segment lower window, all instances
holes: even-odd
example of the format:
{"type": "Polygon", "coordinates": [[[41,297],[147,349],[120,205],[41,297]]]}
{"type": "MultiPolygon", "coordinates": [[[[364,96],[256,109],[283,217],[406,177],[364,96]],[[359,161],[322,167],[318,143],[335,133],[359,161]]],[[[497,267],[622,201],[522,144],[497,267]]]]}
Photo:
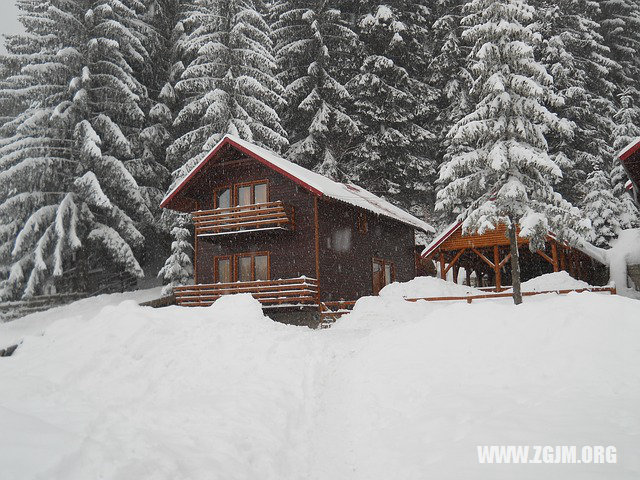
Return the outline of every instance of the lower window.
{"type": "Polygon", "coordinates": [[[373,294],[377,295],[383,287],[395,281],[395,267],[393,262],[381,259],[373,258],[373,294]]]}
{"type": "Polygon", "coordinates": [[[245,282],[259,280],[269,280],[270,276],[270,260],[268,252],[256,252],[254,253],[245,253],[226,256],[215,257],[214,262],[214,283],[245,282]]]}

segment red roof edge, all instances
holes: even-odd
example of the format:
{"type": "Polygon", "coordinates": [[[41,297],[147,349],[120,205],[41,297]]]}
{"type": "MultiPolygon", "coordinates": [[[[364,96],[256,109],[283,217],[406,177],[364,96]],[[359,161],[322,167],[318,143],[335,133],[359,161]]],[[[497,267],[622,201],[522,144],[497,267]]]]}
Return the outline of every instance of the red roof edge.
{"type": "Polygon", "coordinates": [[[432,253],[456,231],[462,226],[463,222],[457,222],[450,227],[448,231],[443,234],[436,240],[429,245],[421,255],[421,258],[425,259],[429,257],[432,253]]]}
{"type": "Polygon", "coordinates": [[[201,162],[189,174],[178,186],[174,188],[170,195],[161,202],[160,207],[165,208],[177,195],[196,175],[211,159],[215,157],[222,147],[226,145],[230,145],[266,166],[290,179],[315,195],[322,196],[322,192],[286,171],[281,168],[274,165],[270,162],[249,149],[237,143],[226,135],[201,162]]]}
{"type": "Polygon", "coordinates": [[[625,161],[630,157],[640,150],[640,141],[638,141],[634,146],[628,149],[622,154],[619,157],[620,160],[624,162],[625,161]]]}

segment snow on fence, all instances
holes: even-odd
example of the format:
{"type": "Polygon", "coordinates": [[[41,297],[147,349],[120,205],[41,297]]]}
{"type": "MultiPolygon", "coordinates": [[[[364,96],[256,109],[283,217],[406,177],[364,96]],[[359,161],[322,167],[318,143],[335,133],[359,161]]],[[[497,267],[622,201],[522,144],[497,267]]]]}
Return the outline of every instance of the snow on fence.
{"type": "MultiPolygon", "coordinates": [[[[337,301],[333,302],[322,302],[320,305],[320,312],[325,324],[336,320],[353,309],[356,301],[337,301]]],[[[405,298],[405,301],[413,302],[422,301],[434,302],[437,301],[465,301],[470,304],[475,300],[502,298],[508,298],[512,297],[512,293],[489,293],[489,294],[465,296],[422,297],[414,298],[405,298]]],[[[562,295],[572,293],[580,293],[584,292],[616,294],[616,287],[587,287],[589,288],[568,289],[522,292],[523,297],[545,294],[557,294],[562,295]]],[[[502,288],[502,292],[508,288],[502,288]]]]}

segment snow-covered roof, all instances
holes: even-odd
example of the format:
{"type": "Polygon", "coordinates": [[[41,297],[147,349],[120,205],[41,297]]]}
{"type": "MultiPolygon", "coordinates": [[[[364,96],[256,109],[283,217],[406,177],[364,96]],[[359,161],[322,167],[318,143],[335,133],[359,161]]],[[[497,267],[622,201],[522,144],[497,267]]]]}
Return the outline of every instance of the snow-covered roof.
{"type": "Polygon", "coordinates": [[[321,197],[326,197],[343,202],[398,221],[424,231],[433,233],[435,231],[432,226],[403,210],[357,185],[340,183],[286,160],[275,153],[230,134],[226,134],[201,162],[192,169],[186,177],[167,194],[161,203],[161,207],[166,208],[172,200],[216,154],[225,145],[230,145],[248,155],[261,163],[286,176],[312,193],[321,197]]]}
{"type": "Polygon", "coordinates": [[[637,137],[624,148],[619,152],[617,156],[622,160],[624,160],[640,149],[640,137],[637,137]]]}
{"type": "MultiPolygon", "coordinates": [[[[463,221],[456,221],[450,225],[435,237],[433,241],[421,252],[421,257],[426,258],[432,254],[436,249],[457,231],[462,228],[463,221]]],[[[580,251],[586,255],[606,265],[607,263],[606,256],[603,249],[601,249],[591,244],[584,239],[580,239],[580,241],[575,245],[570,246],[580,251]]],[[[549,232],[549,236],[555,240],[556,236],[551,232],[549,232]]]]}
{"type": "Polygon", "coordinates": [[[430,255],[445,241],[455,232],[462,227],[462,222],[456,221],[450,225],[444,230],[436,236],[430,244],[426,246],[424,250],[422,251],[421,256],[425,258],[430,255]]]}

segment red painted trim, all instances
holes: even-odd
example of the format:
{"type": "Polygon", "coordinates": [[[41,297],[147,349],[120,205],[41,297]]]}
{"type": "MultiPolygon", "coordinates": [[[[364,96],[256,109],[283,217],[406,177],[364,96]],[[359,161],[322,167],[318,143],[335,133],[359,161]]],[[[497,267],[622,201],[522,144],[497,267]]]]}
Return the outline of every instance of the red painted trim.
{"type": "Polygon", "coordinates": [[[421,258],[426,258],[430,256],[433,252],[457,230],[462,227],[462,222],[459,222],[455,225],[439,239],[437,243],[430,248],[427,252],[421,254],[421,258]]]}
{"type": "Polygon", "coordinates": [[[625,161],[634,154],[640,150],[640,142],[639,140],[636,144],[619,157],[621,161],[625,161]]]}
{"type": "Polygon", "coordinates": [[[322,192],[290,173],[268,161],[251,150],[237,143],[228,137],[224,137],[220,142],[207,156],[176,188],[169,197],[164,200],[159,206],[164,209],[175,197],[195,176],[211,159],[215,157],[222,147],[226,145],[230,145],[259,162],[285,176],[309,191],[313,194],[322,197],[322,192]]]}

